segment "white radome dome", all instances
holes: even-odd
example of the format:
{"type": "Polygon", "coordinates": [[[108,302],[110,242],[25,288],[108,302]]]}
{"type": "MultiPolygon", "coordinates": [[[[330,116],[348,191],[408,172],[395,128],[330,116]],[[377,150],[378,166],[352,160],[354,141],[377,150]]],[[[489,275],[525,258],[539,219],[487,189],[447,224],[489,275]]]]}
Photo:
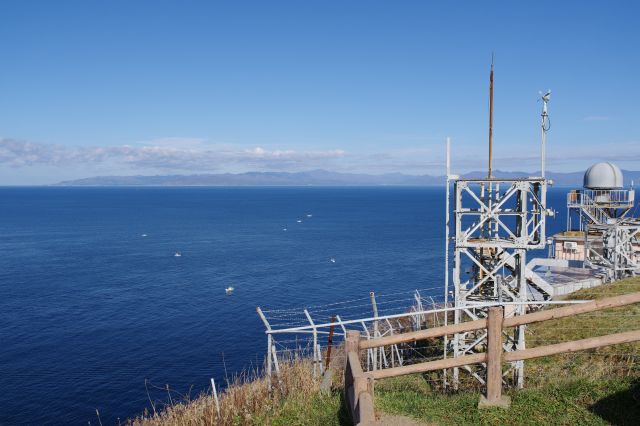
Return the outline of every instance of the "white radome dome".
{"type": "Polygon", "coordinates": [[[590,189],[618,189],[623,187],[623,174],[619,167],[612,163],[608,162],[601,162],[595,164],[588,168],[584,175],[584,187],[590,189]]]}

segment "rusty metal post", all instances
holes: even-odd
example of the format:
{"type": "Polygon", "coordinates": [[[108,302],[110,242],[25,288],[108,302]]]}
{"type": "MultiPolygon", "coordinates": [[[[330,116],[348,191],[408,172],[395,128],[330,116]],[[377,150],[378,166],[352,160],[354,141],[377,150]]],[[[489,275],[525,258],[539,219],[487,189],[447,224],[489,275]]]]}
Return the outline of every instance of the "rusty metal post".
{"type": "Polygon", "coordinates": [[[334,323],[336,319],[336,317],[334,314],[331,318],[331,324],[329,330],[328,340],[327,345],[327,350],[325,364],[325,369],[326,371],[329,367],[330,362],[331,358],[332,345],[333,341],[334,327],[335,327],[334,323]]]}

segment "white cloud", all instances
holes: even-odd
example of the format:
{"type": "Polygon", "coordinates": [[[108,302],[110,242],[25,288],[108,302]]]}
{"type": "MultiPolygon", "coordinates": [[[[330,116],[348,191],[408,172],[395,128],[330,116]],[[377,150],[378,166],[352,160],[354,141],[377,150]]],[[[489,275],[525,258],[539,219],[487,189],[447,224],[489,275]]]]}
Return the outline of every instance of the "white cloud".
{"type": "Polygon", "coordinates": [[[113,165],[115,167],[127,166],[134,169],[155,169],[160,171],[197,172],[215,171],[238,167],[280,170],[326,166],[330,161],[347,156],[344,150],[310,151],[280,150],[268,150],[261,147],[242,149],[211,145],[202,140],[171,138],[141,143],[141,146],[74,147],[50,144],[40,144],[12,139],[0,139],[0,164],[12,167],[22,167],[38,165],[69,166],[89,166],[99,164],[113,165]]]}
{"type": "Polygon", "coordinates": [[[196,149],[202,148],[203,146],[208,145],[206,139],[200,138],[178,137],[169,137],[165,138],[158,138],[150,140],[142,141],[135,144],[137,145],[148,146],[171,147],[179,147],[185,149],[187,148],[196,149]]]}
{"type": "MultiPolygon", "coordinates": [[[[422,174],[441,175],[444,171],[444,144],[400,148],[384,151],[362,150],[348,153],[342,149],[318,150],[273,149],[262,146],[237,146],[208,143],[205,139],[190,138],[168,138],[142,142],[135,145],[74,147],[51,144],[42,144],[0,137],[0,168],[8,169],[21,168],[26,172],[45,167],[48,176],[74,172],[83,176],[90,174],[183,174],[261,171],[305,171],[315,169],[361,173],[383,173],[398,172],[410,174],[422,174]]],[[[640,154],[637,150],[638,142],[612,143],[606,154],[597,148],[584,148],[578,153],[552,146],[547,157],[548,166],[556,170],[581,170],[596,161],[614,161],[627,168],[636,168],[640,160],[640,154]]],[[[519,150],[512,156],[495,156],[493,168],[508,171],[537,171],[540,166],[539,154],[533,148],[519,150]]],[[[486,152],[475,147],[464,146],[453,150],[453,170],[457,173],[486,169],[486,152]]]]}

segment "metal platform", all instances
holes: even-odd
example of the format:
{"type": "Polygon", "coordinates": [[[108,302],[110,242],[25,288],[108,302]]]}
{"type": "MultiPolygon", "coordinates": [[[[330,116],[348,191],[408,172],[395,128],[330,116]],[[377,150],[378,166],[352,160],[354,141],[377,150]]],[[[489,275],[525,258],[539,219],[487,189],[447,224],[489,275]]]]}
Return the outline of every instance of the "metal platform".
{"type": "Polygon", "coordinates": [[[599,271],[594,269],[578,267],[543,266],[539,266],[533,269],[542,278],[553,288],[553,298],[556,299],[562,297],[579,290],[583,289],[596,287],[604,284],[606,275],[599,271]]]}

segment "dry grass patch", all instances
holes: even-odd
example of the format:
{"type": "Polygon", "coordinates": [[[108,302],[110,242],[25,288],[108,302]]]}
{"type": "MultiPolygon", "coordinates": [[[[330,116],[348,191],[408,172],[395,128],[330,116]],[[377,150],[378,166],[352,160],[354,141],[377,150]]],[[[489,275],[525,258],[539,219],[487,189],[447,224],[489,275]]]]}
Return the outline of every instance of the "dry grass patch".
{"type": "Polygon", "coordinates": [[[220,403],[220,416],[217,415],[214,398],[211,394],[202,394],[195,399],[172,404],[157,411],[152,407],[151,412],[129,421],[130,425],[136,426],[193,425],[245,425],[284,424],[291,425],[314,424],[340,424],[340,395],[337,390],[328,395],[320,395],[320,378],[313,378],[311,361],[307,359],[293,359],[281,363],[279,380],[274,374],[273,381],[273,391],[269,392],[267,378],[254,373],[252,377],[243,376],[237,378],[219,395],[220,403]]]}

